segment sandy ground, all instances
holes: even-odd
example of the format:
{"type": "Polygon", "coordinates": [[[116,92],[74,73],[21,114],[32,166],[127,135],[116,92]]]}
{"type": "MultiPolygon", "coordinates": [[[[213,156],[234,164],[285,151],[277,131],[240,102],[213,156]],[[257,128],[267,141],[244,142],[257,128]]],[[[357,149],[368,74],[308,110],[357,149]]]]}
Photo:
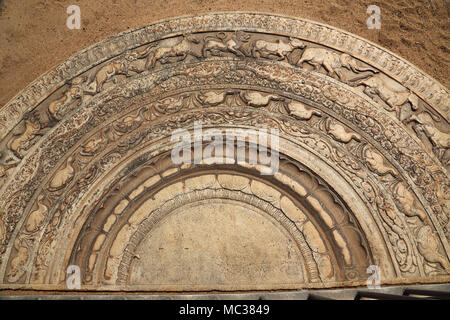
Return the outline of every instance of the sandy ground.
{"type": "Polygon", "coordinates": [[[251,0],[245,1],[229,0],[38,0],[0,0],[0,107],[43,73],[56,66],[75,53],[110,36],[128,29],[150,24],[161,19],[183,15],[191,15],[211,12],[240,11],[260,12],[282,14],[306,18],[341,28],[370,40],[400,55],[450,88],[450,79],[448,75],[450,63],[450,0],[270,0],[251,0]],[[81,7],[81,30],[69,30],[66,26],[66,8],[73,3],[81,7]],[[381,7],[381,30],[369,30],[366,26],[366,9],[371,3],[381,7]]]}

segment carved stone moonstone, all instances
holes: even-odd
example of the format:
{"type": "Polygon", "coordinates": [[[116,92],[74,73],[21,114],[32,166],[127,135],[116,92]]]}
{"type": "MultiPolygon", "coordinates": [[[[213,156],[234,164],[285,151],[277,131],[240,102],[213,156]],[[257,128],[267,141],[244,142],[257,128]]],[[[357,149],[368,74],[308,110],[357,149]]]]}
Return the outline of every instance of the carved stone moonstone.
{"type": "MultiPolygon", "coordinates": [[[[310,21],[263,14],[225,13],[173,19],[120,34],[82,51],[40,78],[0,110],[0,289],[65,290],[68,265],[79,265],[83,290],[155,291],[265,290],[365,286],[368,266],[378,265],[382,284],[450,282],[449,166],[450,162],[449,92],[435,80],[388,51],[349,33],[310,21]],[[193,133],[195,123],[201,121],[204,128],[238,135],[240,129],[279,129],[279,170],[273,175],[263,175],[267,167],[237,161],[236,152],[220,156],[221,163],[208,160],[178,165],[171,160],[172,132],[183,127],[193,133]]],[[[233,148],[250,141],[238,137],[233,148]]]]}

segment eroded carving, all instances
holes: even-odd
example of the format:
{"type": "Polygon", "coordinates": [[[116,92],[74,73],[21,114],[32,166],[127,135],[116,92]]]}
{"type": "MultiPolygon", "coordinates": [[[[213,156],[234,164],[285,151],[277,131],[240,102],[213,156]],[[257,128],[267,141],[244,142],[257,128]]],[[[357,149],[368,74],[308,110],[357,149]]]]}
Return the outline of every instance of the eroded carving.
{"type": "Polygon", "coordinates": [[[26,149],[26,145],[30,142],[30,140],[40,133],[41,125],[37,116],[31,116],[30,118],[25,120],[25,130],[16,138],[12,140],[9,146],[10,149],[17,157],[21,158],[23,157],[22,152],[23,149],[26,149]]]}
{"type": "Polygon", "coordinates": [[[150,54],[150,50],[153,49],[152,44],[145,49],[141,51],[133,51],[127,52],[122,56],[115,60],[114,60],[102,67],[96,73],[94,79],[87,87],[88,88],[84,91],[90,94],[94,94],[99,92],[103,89],[103,84],[109,80],[114,76],[122,74],[128,76],[132,75],[132,72],[141,72],[142,70],[133,65],[132,62],[146,57],[150,54]]]}
{"type": "MultiPolygon", "coordinates": [[[[428,138],[436,152],[439,158],[443,158],[446,152],[450,147],[450,134],[441,131],[437,129],[434,123],[432,116],[427,113],[423,112],[421,113],[412,115],[410,118],[410,121],[416,121],[419,125],[419,130],[424,132],[427,138],[428,138]]],[[[448,162],[450,159],[447,159],[448,162]]]]}
{"type": "Polygon", "coordinates": [[[270,42],[263,40],[259,40],[255,41],[253,45],[252,52],[253,57],[259,57],[258,56],[265,58],[274,58],[278,60],[282,60],[286,58],[288,54],[292,52],[296,48],[303,48],[307,45],[303,41],[291,37],[289,42],[285,42],[280,39],[276,42],[270,42]]]}
{"type": "Polygon", "coordinates": [[[212,55],[218,56],[223,52],[229,52],[243,57],[248,55],[244,50],[243,43],[248,42],[251,36],[240,31],[236,31],[234,35],[230,39],[226,40],[226,34],[222,32],[217,34],[215,37],[209,36],[204,37],[203,42],[204,40],[203,50],[202,48],[203,57],[207,57],[208,52],[212,55]]]}
{"type": "Polygon", "coordinates": [[[294,101],[292,101],[286,104],[287,110],[289,114],[301,120],[309,120],[313,115],[320,116],[318,117],[323,116],[321,112],[315,109],[309,107],[300,102],[294,101]]]}
{"type": "Polygon", "coordinates": [[[29,253],[27,247],[26,241],[24,240],[16,239],[14,243],[14,247],[17,251],[17,255],[11,260],[10,268],[8,276],[8,281],[15,282],[23,275],[25,271],[25,267],[29,258],[29,253]]]}
{"type": "Polygon", "coordinates": [[[30,215],[27,220],[25,228],[27,232],[33,232],[37,230],[44,220],[45,217],[48,212],[48,207],[43,204],[42,201],[44,199],[43,195],[39,195],[38,199],[37,200],[38,208],[30,214],[30,215]]]}
{"type": "Polygon", "coordinates": [[[73,157],[69,157],[66,162],[66,166],[61,169],[57,171],[55,175],[51,181],[49,186],[51,191],[52,190],[57,190],[63,188],[73,177],[74,173],[74,169],[72,166],[74,159],[73,157]]]}
{"type": "Polygon", "coordinates": [[[329,76],[336,75],[339,79],[343,79],[340,68],[345,68],[352,71],[357,74],[364,72],[369,71],[373,73],[377,73],[378,71],[372,68],[359,66],[356,60],[349,55],[344,53],[340,54],[334,52],[327,49],[319,48],[311,48],[307,47],[304,51],[300,59],[296,64],[300,66],[305,62],[315,67],[317,72],[322,66],[326,70],[329,76]]]}
{"type": "Polygon", "coordinates": [[[447,271],[445,272],[450,273],[450,265],[449,260],[444,257],[439,251],[439,242],[436,236],[429,226],[423,226],[418,232],[418,250],[424,257],[428,262],[441,264],[440,265],[447,271]]]}
{"type": "Polygon", "coordinates": [[[328,118],[325,122],[325,126],[326,130],[332,137],[338,141],[345,143],[348,143],[353,139],[357,141],[361,141],[361,137],[357,133],[353,132],[337,122],[328,118]]]}
{"type": "Polygon", "coordinates": [[[61,120],[63,116],[62,111],[64,111],[65,107],[77,100],[81,98],[83,94],[83,90],[82,85],[85,80],[84,76],[73,80],[69,89],[65,91],[62,97],[55,100],[49,105],[48,110],[50,114],[53,118],[57,120],[61,120]]]}
{"type": "MultiPolygon", "coordinates": [[[[10,132],[1,142],[0,183],[5,181],[0,200],[0,248],[1,256],[0,273],[8,284],[26,285],[60,281],[52,257],[61,257],[56,248],[63,248],[68,240],[79,236],[86,239],[89,251],[80,251],[87,282],[94,283],[95,275],[106,273],[111,278],[113,265],[97,270],[104,245],[118,238],[117,225],[127,220],[136,201],[158,186],[186,171],[192,178],[206,168],[199,165],[171,168],[159,174],[162,164],[153,159],[166,145],[149,153],[142,152],[176,129],[200,121],[211,128],[232,125],[257,128],[264,126],[278,128],[285,137],[297,143],[296,147],[285,151],[286,160],[293,158],[297,151],[314,157],[319,173],[335,170],[332,175],[346,180],[349,186],[337,193],[354,192],[368,209],[365,223],[380,233],[375,252],[389,251],[384,260],[393,271],[386,278],[395,282],[395,278],[427,280],[429,275],[448,275],[448,177],[444,168],[448,143],[448,120],[429,102],[444,101],[448,91],[434,87],[432,81],[411,69],[400,59],[391,57],[382,50],[346,34],[334,33],[332,46],[313,41],[318,29],[308,21],[292,35],[285,31],[269,32],[278,28],[270,21],[268,31],[253,32],[220,27],[180,33],[174,23],[167,38],[144,41],[145,37],[130,49],[115,53],[96,67],[67,80],[68,87],[53,93],[28,116],[6,127],[2,121],[22,114],[25,107],[32,105],[31,100],[24,99],[8,108],[8,117],[0,118],[0,133],[10,132]],[[84,214],[89,215],[85,233],[71,234],[75,221],[84,214]],[[307,64],[326,69],[326,75],[310,70],[307,64]],[[114,203],[121,193],[127,194],[126,202],[114,203]],[[153,174],[143,183],[134,179],[143,179],[145,170],[153,174]],[[376,66],[368,60],[369,55],[377,56],[376,66]],[[432,144],[435,155],[422,147],[432,144]],[[422,86],[430,88],[433,97],[428,96],[422,86]],[[422,143],[413,135],[411,123],[422,143]],[[119,167],[128,160],[131,164],[126,168],[119,167]],[[396,120],[387,111],[396,111],[396,120]],[[39,190],[50,191],[45,197],[39,190]],[[362,86],[369,97],[361,94],[362,86]],[[29,205],[37,196],[37,203],[29,205]]],[[[236,181],[220,184],[224,196],[232,197],[232,190],[239,191],[244,200],[252,194],[262,206],[267,203],[284,212],[305,235],[308,245],[315,248],[311,256],[322,272],[315,278],[325,283],[334,279],[356,279],[366,272],[349,266],[356,261],[367,263],[370,251],[363,243],[368,236],[357,229],[358,223],[340,202],[340,195],[331,195],[323,180],[317,184],[312,183],[318,176],[297,182],[304,174],[301,170],[287,169],[285,177],[278,181],[304,201],[306,208],[256,183],[249,185],[236,181]],[[302,217],[313,209],[320,226],[334,231],[314,231],[318,224],[302,217]],[[336,257],[324,250],[323,237],[334,243],[336,257]]],[[[112,254],[122,259],[128,255],[122,250],[126,243],[119,242],[112,254]]],[[[220,189],[205,178],[205,195],[220,189]]],[[[245,167],[246,175],[258,173],[261,168],[245,167]]],[[[322,39],[327,39],[330,29],[321,26],[322,39]]],[[[117,275],[123,279],[128,275],[123,269],[117,269],[117,275]]],[[[194,197],[201,191],[199,187],[188,195],[194,197]]],[[[293,160],[290,165],[301,166],[293,160]]]]}
{"type": "Polygon", "coordinates": [[[150,53],[147,59],[146,66],[147,68],[154,67],[157,61],[163,64],[168,62],[169,57],[177,57],[181,60],[184,60],[188,55],[192,55],[200,59],[200,55],[192,48],[192,44],[198,44],[199,40],[192,35],[184,35],[182,39],[177,43],[173,45],[160,47],[150,53]]]}
{"type": "Polygon", "coordinates": [[[388,108],[387,109],[391,111],[395,111],[397,118],[401,118],[401,108],[406,102],[410,103],[412,110],[418,110],[419,100],[417,96],[409,90],[392,80],[381,74],[377,74],[365,79],[360,81],[357,83],[365,86],[364,92],[370,96],[375,94],[376,95],[387,104],[388,108]]]}

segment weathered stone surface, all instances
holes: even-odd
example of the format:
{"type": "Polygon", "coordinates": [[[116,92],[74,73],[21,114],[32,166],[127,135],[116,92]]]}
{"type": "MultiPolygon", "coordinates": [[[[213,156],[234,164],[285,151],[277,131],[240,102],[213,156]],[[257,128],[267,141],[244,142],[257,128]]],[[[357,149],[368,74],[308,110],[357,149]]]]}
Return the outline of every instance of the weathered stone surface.
{"type": "Polygon", "coordinates": [[[178,208],[152,230],[136,249],[136,256],[130,270],[130,284],[150,288],[180,290],[212,290],[216,289],[227,290],[244,290],[257,287],[270,289],[278,286],[288,288],[300,287],[304,281],[302,255],[292,239],[262,212],[236,203],[210,200],[206,203],[195,203],[178,208]]]}
{"type": "Polygon", "coordinates": [[[41,78],[0,111],[0,288],[65,289],[66,270],[69,265],[79,265],[85,290],[197,291],[340,287],[366,285],[368,265],[379,265],[382,283],[441,282],[450,281],[449,241],[449,91],[398,57],[355,36],[313,22],[261,14],[229,13],[169,20],[111,38],[84,51],[41,78]],[[241,128],[279,129],[279,171],[274,175],[263,175],[268,167],[238,161],[237,156],[222,155],[188,165],[173,163],[170,153],[175,144],[170,138],[175,129],[195,130],[195,122],[200,120],[205,128],[235,133],[241,128]]]}

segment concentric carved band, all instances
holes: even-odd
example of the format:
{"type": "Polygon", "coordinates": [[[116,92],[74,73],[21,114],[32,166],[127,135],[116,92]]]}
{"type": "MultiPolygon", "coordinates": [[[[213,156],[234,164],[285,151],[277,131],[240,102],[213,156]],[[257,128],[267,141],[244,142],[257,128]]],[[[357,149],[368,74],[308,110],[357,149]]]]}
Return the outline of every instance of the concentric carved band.
{"type": "MultiPolygon", "coordinates": [[[[173,20],[119,35],[84,51],[42,78],[0,111],[0,195],[0,249],[1,257],[0,274],[6,286],[18,284],[53,284],[60,287],[64,279],[63,268],[71,258],[82,261],[86,275],[91,275],[100,256],[96,250],[77,254],[74,244],[79,239],[95,239],[99,235],[75,225],[97,215],[96,206],[105,203],[100,197],[108,197],[113,184],[120,194],[128,172],[155,158],[170,149],[169,136],[177,128],[192,128],[194,121],[202,121],[208,128],[278,128],[284,143],[282,157],[298,166],[303,164],[297,152],[304,150],[323,162],[314,171],[319,177],[327,172],[347,182],[365,205],[364,211],[354,213],[361,239],[369,239],[368,230],[375,227],[381,239],[368,241],[374,261],[383,265],[388,282],[406,278],[410,281],[429,281],[431,276],[448,276],[450,270],[448,241],[450,234],[448,202],[449,192],[448,166],[450,158],[448,111],[448,92],[437,83],[390,53],[358,38],[325,26],[306,21],[257,14],[220,14],[173,20]],[[67,251],[59,255],[55,249],[67,246],[67,251]],[[123,163],[136,161],[125,170],[123,163]]],[[[335,201],[334,197],[309,204],[318,210],[335,201]]],[[[336,198],[344,199],[349,190],[336,189],[336,198]]],[[[126,284],[127,273],[121,270],[120,284],[126,284]]],[[[301,173],[291,171],[291,179],[301,173]]],[[[362,270],[367,264],[362,263],[356,268],[362,270]]],[[[343,237],[353,234],[348,228],[343,237]]],[[[85,277],[86,285],[93,279],[85,277]]],[[[114,241],[115,233],[107,239],[114,241]]]]}

